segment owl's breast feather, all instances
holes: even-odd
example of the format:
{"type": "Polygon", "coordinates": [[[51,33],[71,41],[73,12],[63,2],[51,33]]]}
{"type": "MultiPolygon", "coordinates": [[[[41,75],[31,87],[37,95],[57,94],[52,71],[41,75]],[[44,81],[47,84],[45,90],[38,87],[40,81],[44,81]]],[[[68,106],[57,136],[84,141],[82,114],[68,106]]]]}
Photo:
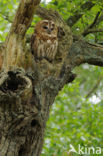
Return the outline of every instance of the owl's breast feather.
{"type": "Polygon", "coordinates": [[[47,43],[51,43],[51,40],[47,40],[47,43]]]}

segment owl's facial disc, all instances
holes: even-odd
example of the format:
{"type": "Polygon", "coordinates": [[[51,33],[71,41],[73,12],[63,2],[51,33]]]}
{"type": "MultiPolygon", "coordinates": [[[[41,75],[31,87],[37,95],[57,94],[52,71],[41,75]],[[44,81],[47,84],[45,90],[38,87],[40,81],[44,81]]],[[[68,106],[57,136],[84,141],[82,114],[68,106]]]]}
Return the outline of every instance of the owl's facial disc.
{"type": "Polygon", "coordinates": [[[52,21],[46,20],[44,20],[40,22],[42,24],[39,24],[39,29],[36,30],[38,30],[38,33],[42,34],[44,36],[53,37],[57,37],[57,28],[54,22],[52,21]],[[42,31],[39,32],[40,29],[42,31]]]}
{"type": "Polygon", "coordinates": [[[54,22],[50,21],[47,21],[45,20],[42,26],[44,32],[45,31],[49,36],[51,34],[55,27],[55,26],[54,22]]]}

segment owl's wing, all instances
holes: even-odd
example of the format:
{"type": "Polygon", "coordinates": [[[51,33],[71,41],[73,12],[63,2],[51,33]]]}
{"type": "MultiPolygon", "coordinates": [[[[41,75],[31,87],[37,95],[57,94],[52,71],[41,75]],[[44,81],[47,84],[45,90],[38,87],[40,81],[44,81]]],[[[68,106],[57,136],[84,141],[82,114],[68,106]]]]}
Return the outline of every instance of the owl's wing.
{"type": "Polygon", "coordinates": [[[31,51],[33,55],[34,53],[34,44],[36,36],[36,34],[33,34],[31,37],[31,51]]]}

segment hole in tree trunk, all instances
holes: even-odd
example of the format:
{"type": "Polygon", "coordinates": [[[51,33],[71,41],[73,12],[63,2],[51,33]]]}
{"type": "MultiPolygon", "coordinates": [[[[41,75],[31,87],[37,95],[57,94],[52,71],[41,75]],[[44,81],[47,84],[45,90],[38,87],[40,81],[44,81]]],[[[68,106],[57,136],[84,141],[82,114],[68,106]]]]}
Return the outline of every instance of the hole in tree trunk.
{"type": "Polygon", "coordinates": [[[38,121],[34,119],[34,120],[31,121],[31,127],[36,127],[34,126],[38,125],[38,121]]]}
{"type": "Polygon", "coordinates": [[[22,145],[19,150],[19,156],[24,156],[24,149],[22,145]]]}
{"type": "Polygon", "coordinates": [[[21,77],[19,76],[21,75],[18,75],[12,71],[9,71],[8,73],[8,77],[7,78],[4,82],[0,87],[0,89],[4,92],[10,91],[14,92],[18,90],[19,89],[23,89],[26,83],[26,81],[21,77]]]}

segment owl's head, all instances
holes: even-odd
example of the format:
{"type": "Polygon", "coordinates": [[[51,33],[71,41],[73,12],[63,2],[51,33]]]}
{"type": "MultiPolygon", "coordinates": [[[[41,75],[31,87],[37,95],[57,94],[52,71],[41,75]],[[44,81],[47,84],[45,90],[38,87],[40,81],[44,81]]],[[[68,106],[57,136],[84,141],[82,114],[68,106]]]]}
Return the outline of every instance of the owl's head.
{"type": "Polygon", "coordinates": [[[44,35],[50,37],[57,37],[58,29],[56,25],[53,21],[49,20],[43,20],[37,23],[35,28],[35,32],[38,34],[44,35]]]}

